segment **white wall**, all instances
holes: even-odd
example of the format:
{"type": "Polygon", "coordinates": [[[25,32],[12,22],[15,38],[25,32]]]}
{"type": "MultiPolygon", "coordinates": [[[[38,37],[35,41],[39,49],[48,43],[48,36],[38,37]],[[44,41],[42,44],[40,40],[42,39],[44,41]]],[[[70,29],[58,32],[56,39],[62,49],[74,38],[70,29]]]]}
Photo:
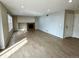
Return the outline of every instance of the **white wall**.
{"type": "Polygon", "coordinates": [[[17,30],[19,30],[19,27],[21,27],[22,29],[25,29],[27,31],[27,23],[35,23],[35,20],[36,18],[35,17],[17,16],[17,26],[18,27],[17,30]],[[20,24],[20,25],[19,25],[20,24]],[[22,24],[22,25],[21,24],[22,24]],[[19,26],[18,26],[19,25],[19,26]],[[20,25],[21,25],[21,26],[20,25]],[[23,26],[23,27],[22,27],[23,26]],[[25,27],[25,28],[24,27],[25,27]],[[26,29],[25,29],[26,28],[26,29]]]}
{"type": "Polygon", "coordinates": [[[5,46],[6,46],[8,42],[8,32],[9,34],[8,27],[8,20],[7,15],[7,11],[2,5],[2,12],[1,10],[2,16],[2,21],[3,31],[4,35],[3,33],[4,37],[4,38],[5,46]]]}
{"type": "Polygon", "coordinates": [[[7,15],[8,17],[7,12],[8,12],[6,8],[1,4],[0,5],[0,11],[1,9],[0,16],[0,23],[1,21],[0,26],[1,29],[0,30],[2,31],[1,36],[2,36],[0,40],[1,41],[3,42],[0,43],[1,47],[0,49],[4,49],[8,43],[13,31],[13,29],[10,33],[9,30],[8,23],[8,19],[7,15]]]}
{"type": "Polygon", "coordinates": [[[75,11],[74,23],[74,28],[73,33],[73,37],[79,38],[79,11],[77,11],[76,13],[75,11]]]}
{"type": "Polygon", "coordinates": [[[4,48],[4,40],[2,40],[3,38],[3,31],[2,22],[1,11],[1,3],[0,5],[0,48],[4,48]]]}
{"type": "Polygon", "coordinates": [[[39,17],[38,22],[38,28],[43,31],[51,34],[57,36],[61,38],[63,38],[64,24],[64,17],[65,11],[59,11],[61,12],[57,12],[52,14],[48,16],[45,16],[39,17]]]}
{"type": "Polygon", "coordinates": [[[35,18],[33,17],[26,17],[18,16],[17,18],[17,22],[20,23],[30,23],[35,22],[35,18]]]}

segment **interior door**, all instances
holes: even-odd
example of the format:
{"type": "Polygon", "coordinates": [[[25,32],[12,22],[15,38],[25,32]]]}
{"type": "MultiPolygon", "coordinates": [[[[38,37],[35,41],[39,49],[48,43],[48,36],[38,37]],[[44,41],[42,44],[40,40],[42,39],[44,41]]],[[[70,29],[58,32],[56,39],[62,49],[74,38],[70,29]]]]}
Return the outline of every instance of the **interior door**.
{"type": "Polygon", "coordinates": [[[64,30],[65,34],[64,32],[64,37],[72,37],[73,31],[74,19],[74,14],[66,14],[65,25],[65,32],[64,30]]]}

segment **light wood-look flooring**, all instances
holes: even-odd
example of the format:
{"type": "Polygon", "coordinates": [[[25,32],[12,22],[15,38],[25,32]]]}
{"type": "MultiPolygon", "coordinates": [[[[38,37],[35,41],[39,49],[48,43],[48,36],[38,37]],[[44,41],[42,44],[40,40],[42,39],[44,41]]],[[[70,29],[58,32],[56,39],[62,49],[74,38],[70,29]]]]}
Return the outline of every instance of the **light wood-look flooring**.
{"type": "Polygon", "coordinates": [[[19,35],[17,36],[18,35],[14,35],[18,37],[16,38],[20,38],[22,36],[28,38],[28,43],[21,48],[16,52],[9,57],[12,58],[75,58],[79,57],[79,39],[70,38],[64,39],[63,40],[54,36],[51,35],[43,32],[41,31],[34,31],[36,32],[32,32],[24,33],[25,34],[21,33],[21,35],[19,32],[20,36],[19,35]]]}

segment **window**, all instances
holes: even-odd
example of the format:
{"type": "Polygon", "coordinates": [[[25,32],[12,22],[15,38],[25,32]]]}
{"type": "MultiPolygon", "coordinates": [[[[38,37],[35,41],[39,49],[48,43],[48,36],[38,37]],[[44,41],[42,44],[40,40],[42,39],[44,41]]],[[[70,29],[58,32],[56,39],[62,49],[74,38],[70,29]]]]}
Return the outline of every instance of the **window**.
{"type": "Polygon", "coordinates": [[[13,29],[13,23],[12,16],[8,14],[8,20],[9,32],[13,29]]]}

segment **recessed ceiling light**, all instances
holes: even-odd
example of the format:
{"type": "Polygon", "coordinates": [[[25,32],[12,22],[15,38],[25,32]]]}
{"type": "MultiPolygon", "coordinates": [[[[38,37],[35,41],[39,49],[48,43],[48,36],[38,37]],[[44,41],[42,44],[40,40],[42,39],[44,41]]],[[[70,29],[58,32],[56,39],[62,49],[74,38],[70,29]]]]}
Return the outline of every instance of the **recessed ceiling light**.
{"type": "Polygon", "coordinates": [[[46,10],[49,12],[50,12],[50,9],[46,10]]]}
{"type": "Polygon", "coordinates": [[[21,8],[24,8],[24,5],[21,5],[21,8]]]}
{"type": "Polygon", "coordinates": [[[72,0],[69,0],[69,3],[72,3],[72,0]]]}

